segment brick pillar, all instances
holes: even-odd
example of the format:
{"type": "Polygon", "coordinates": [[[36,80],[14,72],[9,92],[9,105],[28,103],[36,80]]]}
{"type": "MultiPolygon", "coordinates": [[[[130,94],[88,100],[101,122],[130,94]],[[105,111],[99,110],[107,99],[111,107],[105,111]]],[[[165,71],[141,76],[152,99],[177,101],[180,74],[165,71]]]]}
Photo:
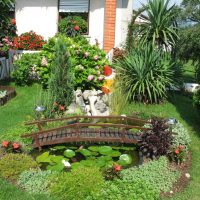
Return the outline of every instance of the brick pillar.
{"type": "Polygon", "coordinates": [[[105,0],[105,12],[104,29],[104,49],[107,53],[108,52],[114,47],[115,43],[115,34],[116,16],[116,8],[117,0],[105,0]]]}

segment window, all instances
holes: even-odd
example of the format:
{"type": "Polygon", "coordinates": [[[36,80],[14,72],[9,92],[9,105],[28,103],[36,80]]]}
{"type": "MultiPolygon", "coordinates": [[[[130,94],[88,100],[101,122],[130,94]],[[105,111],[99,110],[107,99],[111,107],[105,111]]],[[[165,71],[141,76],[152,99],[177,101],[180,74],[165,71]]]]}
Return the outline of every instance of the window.
{"type": "Polygon", "coordinates": [[[89,12],[90,0],[60,0],[59,3],[59,15],[60,19],[61,19],[68,16],[80,16],[86,21],[88,25],[87,24],[87,29],[85,33],[82,34],[86,34],[88,33],[89,21],[89,12]]]}

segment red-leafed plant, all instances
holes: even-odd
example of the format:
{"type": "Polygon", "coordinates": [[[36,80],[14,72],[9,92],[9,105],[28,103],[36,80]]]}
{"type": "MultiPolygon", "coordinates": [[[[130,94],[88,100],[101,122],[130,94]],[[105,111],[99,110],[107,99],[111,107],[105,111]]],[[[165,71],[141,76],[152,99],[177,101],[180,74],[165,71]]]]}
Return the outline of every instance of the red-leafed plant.
{"type": "Polygon", "coordinates": [[[37,35],[35,32],[31,31],[29,32],[23,33],[23,34],[17,37],[15,37],[13,42],[14,44],[14,48],[20,50],[38,50],[42,49],[42,46],[47,42],[45,42],[43,37],[41,35],[37,35]]]}

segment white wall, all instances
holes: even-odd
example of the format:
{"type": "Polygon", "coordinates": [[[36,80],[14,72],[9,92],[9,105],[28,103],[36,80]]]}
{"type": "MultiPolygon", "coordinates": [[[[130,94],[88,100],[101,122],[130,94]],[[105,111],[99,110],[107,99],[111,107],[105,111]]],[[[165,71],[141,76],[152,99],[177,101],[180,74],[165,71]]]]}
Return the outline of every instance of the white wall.
{"type": "Polygon", "coordinates": [[[19,35],[25,32],[31,31],[32,30],[41,35],[46,39],[55,35],[57,31],[58,17],[58,0],[16,0],[15,8],[16,14],[16,19],[18,34],[19,35]]]}
{"type": "Polygon", "coordinates": [[[100,44],[100,48],[103,48],[104,32],[104,12],[105,0],[91,0],[90,3],[89,23],[89,32],[90,40],[91,44],[95,44],[95,39],[97,39],[100,44]]]}
{"type": "Polygon", "coordinates": [[[117,4],[116,19],[116,24],[115,41],[115,46],[117,46],[118,47],[123,45],[126,40],[126,38],[128,30],[128,25],[130,21],[132,16],[132,12],[133,0],[117,0],[117,4]]]}

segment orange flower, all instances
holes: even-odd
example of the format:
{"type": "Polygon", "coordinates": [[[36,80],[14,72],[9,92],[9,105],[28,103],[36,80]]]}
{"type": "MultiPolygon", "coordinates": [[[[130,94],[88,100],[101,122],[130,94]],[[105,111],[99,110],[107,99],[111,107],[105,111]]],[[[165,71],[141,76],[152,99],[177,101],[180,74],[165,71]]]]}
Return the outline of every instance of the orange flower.
{"type": "Polygon", "coordinates": [[[119,165],[114,165],[113,167],[115,171],[121,171],[122,169],[123,168],[119,165]]]}
{"type": "Polygon", "coordinates": [[[14,25],[16,25],[16,19],[11,19],[11,23],[14,25]]]}
{"type": "Polygon", "coordinates": [[[179,149],[176,149],[175,152],[177,154],[181,153],[180,152],[179,149]]]}
{"type": "Polygon", "coordinates": [[[60,110],[63,111],[65,110],[65,107],[64,106],[60,106],[60,110]]]}
{"type": "Polygon", "coordinates": [[[20,144],[19,144],[15,142],[12,144],[13,149],[19,149],[20,148],[20,144]]]}
{"type": "Polygon", "coordinates": [[[9,144],[9,141],[3,141],[2,143],[2,147],[7,148],[9,144]]]}
{"type": "Polygon", "coordinates": [[[109,94],[110,93],[110,89],[104,86],[100,89],[106,94],[109,94]]]}

